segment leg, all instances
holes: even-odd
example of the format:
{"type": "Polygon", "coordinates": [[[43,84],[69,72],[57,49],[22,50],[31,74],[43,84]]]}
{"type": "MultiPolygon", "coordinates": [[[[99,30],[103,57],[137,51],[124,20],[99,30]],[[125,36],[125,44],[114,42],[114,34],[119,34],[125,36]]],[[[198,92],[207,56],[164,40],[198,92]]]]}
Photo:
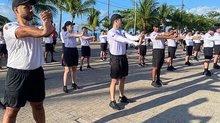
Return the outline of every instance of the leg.
{"type": "Polygon", "coordinates": [[[152,81],[155,81],[156,76],[157,72],[157,68],[155,67],[153,67],[152,70],[152,81]]]}
{"type": "Polygon", "coordinates": [[[6,107],[6,108],[3,118],[3,123],[15,123],[16,122],[16,118],[18,113],[20,109],[21,108],[16,108],[6,107]]]}
{"type": "Polygon", "coordinates": [[[73,66],[72,69],[72,75],[71,73],[72,77],[72,83],[76,83],[76,66],[73,66]]]}
{"type": "Polygon", "coordinates": [[[117,79],[113,79],[111,80],[110,89],[110,97],[111,101],[115,101],[115,88],[117,81],[117,79]]]}
{"type": "Polygon", "coordinates": [[[125,77],[121,77],[123,78],[119,79],[119,96],[122,97],[124,96],[124,85],[125,77]]]}
{"type": "Polygon", "coordinates": [[[80,67],[82,67],[83,63],[85,57],[83,56],[81,56],[80,63],[80,67]]]}
{"type": "Polygon", "coordinates": [[[160,77],[161,67],[157,69],[157,80],[160,80],[160,77]]]}
{"type": "Polygon", "coordinates": [[[90,66],[90,56],[87,56],[87,66],[90,66]]]}
{"type": "Polygon", "coordinates": [[[36,122],[37,123],[45,123],[45,113],[44,109],[43,102],[30,102],[30,104],[32,108],[33,115],[34,119],[36,122]]]}
{"type": "Polygon", "coordinates": [[[70,70],[70,68],[66,66],[65,66],[64,70],[64,74],[63,78],[64,86],[67,86],[68,75],[70,70]]]}
{"type": "Polygon", "coordinates": [[[215,55],[214,58],[214,65],[217,65],[218,61],[218,55],[215,55]]]}
{"type": "Polygon", "coordinates": [[[45,51],[44,57],[45,59],[46,64],[47,63],[48,51],[45,51]]]}

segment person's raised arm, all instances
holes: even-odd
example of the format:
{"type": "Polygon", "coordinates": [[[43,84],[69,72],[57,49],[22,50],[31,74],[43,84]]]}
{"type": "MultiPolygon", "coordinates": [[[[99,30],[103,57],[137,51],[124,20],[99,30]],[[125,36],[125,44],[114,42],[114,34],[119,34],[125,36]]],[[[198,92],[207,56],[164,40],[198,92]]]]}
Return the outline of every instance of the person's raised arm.
{"type": "MultiPolygon", "coordinates": [[[[138,43],[129,39],[117,34],[113,34],[110,38],[112,38],[114,40],[118,42],[126,43],[130,44],[134,44],[136,47],[138,44],[138,43]]],[[[110,40],[111,40],[112,39],[110,39],[110,40]]]]}
{"type": "Polygon", "coordinates": [[[85,35],[81,37],[86,40],[91,40],[95,38],[95,36],[85,36],[85,35]]]}
{"type": "Polygon", "coordinates": [[[38,38],[42,37],[46,37],[50,35],[53,32],[54,28],[54,27],[51,22],[51,13],[47,11],[44,11],[44,12],[40,14],[41,18],[43,22],[43,26],[42,29],[36,28],[37,27],[25,26],[20,26],[15,30],[15,34],[16,38],[17,38],[20,39],[18,38],[33,37],[38,38]]]}
{"type": "Polygon", "coordinates": [[[131,40],[136,41],[140,39],[140,37],[138,36],[133,36],[124,31],[125,37],[131,40]]]}
{"type": "Polygon", "coordinates": [[[69,34],[68,37],[71,38],[73,37],[78,38],[84,35],[82,34],[84,33],[77,33],[75,34],[69,34]]]}

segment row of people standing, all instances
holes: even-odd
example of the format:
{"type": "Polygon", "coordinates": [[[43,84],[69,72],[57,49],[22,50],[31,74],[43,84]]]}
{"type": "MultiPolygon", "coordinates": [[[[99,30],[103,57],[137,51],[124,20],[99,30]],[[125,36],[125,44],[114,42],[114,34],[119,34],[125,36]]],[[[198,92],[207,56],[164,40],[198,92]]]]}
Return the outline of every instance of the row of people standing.
{"type": "Polygon", "coordinates": [[[77,89],[81,88],[76,84],[76,71],[78,64],[79,55],[77,47],[77,43],[76,38],[80,38],[81,44],[81,50],[80,67],[80,71],[82,71],[83,63],[83,62],[86,57],[87,61],[87,68],[91,68],[89,60],[90,60],[91,52],[90,45],[90,41],[94,39],[96,37],[92,36],[89,36],[87,33],[87,29],[86,27],[82,27],[82,32],[80,33],[76,33],[73,31],[73,27],[75,24],[69,21],[68,21],[64,24],[63,31],[65,32],[61,32],[61,39],[63,43],[63,52],[62,56],[61,56],[64,63],[63,63],[65,67],[64,66],[63,85],[63,91],[66,93],[68,93],[67,82],[69,73],[71,72],[72,87],[73,89],[77,89]]]}

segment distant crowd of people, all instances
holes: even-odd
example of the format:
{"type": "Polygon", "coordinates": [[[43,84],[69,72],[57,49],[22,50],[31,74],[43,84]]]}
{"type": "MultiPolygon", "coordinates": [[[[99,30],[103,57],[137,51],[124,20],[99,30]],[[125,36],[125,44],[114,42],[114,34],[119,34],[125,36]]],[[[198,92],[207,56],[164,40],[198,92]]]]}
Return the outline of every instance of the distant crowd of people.
{"type": "MultiPolygon", "coordinates": [[[[47,10],[42,12],[40,16],[42,23],[42,27],[37,27],[30,25],[30,22],[33,18],[32,5],[36,4],[36,1],[28,0],[13,0],[12,4],[12,8],[16,16],[17,21],[8,23],[4,25],[3,30],[0,31],[0,62],[4,56],[7,61],[7,67],[8,69],[5,84],[5,91],[3,105],[0,100],[0,107],[6,108],[3,119],[3,123],[15,123],[17,115],[21,107],[25,106],[26,102],[29,101],[32,108],[33,117],[36,122],[43,123],[45,122],[45,113],[43,104],[45,97],[45,77],[42,65],[48,62],[48,54],[51,53],[51,62],[56,62],[54,58],[54,50],[57,40],[58,35],[55,30],[55,25],[52,20],[52,14],[47,10]],[[42,41],[45,43],[45,52],[43,56],[42,41]]],[[[112,28],[108,31],[101,30],[100,41],[100,60],[105,61],[107,58],[107,53],[109,53],[110,61],[110,75],[111,79],[110,86],[110,101],[109,105],[112,109],[121,110],[121,108],[116,101],[115,93],[117,82],[119,87],[119,92],[118,103],[128,103],[132,101],[124,94],[124,86],[126,77],[128,74],[129,66],[126,51],[127,53],[128,44],[138,48],[139,57],[137,65],[140,67],[144,67],[146,65],[145,58],[149,41],[151,41],[153,46],[152,55],[152,81],[151,85],[154,87],[161,87],[167,84],[160,79],[161,69],[164,63],[165,57],[165,45],[168,45],[167,71],[175,71],[176,69],[173,64],[176,54],[178,44],[184,45],[185,57],[185,65],[191,66],[190,57],[193,55],[194,60],[199,61],[198,57],[201,50],[203,48],[204,59],[203,74],[210,77],[212,74],[209,69],[209,65],[214,55],[214,69],[219,69],[218,60],[220,53],[220,27],[212,27],[204,34],[197,32],[193,33],[189,31],[185,33],[179,33],[176,28],[172,28],[167,32],[160,32],[160,24],[153,24],[153,32],[146,34],[145,31],[141,31],[139,35],[134,36],[121,29],[122,21],[122,16],[118,14],[113,14],[111,17],[112,28]],[[106,52],[108,48],[110,52],[106,52]]],[[[92,69],[90,62],[91,53],[90,42],[94,41],[95,37],[88,34],[88,27],[82,27],[82,32],[75,32],[73,29],[75,23],[68,21],[63,25],[63,30],[60,34],[62,42],[62,48],[61,63],[64,67],[63,80],[63,92],[68,93],[69,89],[67,86],[69,74],[71,75],[71,88],[76,89],[81,89],[76,80],[77,65],[82,72],[84,70],[83,64],[85,59],[87,60],[87,68],[92,69]],[[81,56],[80,59],[77,47],[77,39],[80,39],[81,51],[81,56]]]]}

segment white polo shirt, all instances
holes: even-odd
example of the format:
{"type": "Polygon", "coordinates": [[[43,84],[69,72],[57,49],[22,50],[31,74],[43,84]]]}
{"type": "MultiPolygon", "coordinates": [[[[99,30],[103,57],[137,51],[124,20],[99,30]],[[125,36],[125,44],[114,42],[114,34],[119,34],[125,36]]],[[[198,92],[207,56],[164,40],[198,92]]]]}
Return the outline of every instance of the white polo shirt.
{"type": "MultiPolygon", "coordinates": [[[[215,40],[214,43],[216,45],[220,45],[220,40],[215,40]]],[[[220,36],[220,33],[216,32],[215,31],[214,36],[220,36]]]]}
{"type": "Polygon", "coordinates": [[[192,41],[193,36],[191,36],[185,35],[187,36],[183,39],[185,40],[187,46],[193,46],[193,39],[192,41]]]}
{"type": "Polygon", "coordinates": [[[42,42],[42,38],[38,38],[28,37],[17,39],[15,34],[15,30],[19,27],[25,25],[21,25],[16,22],[10,22],[12,23],[7,23],[4,27],[3,32],[4,30],[4,35],[8,52],[8,56],[7,67],[15,68],[16,69],[29,70],[33,70],[40,67],[44,62],[43,53],[41,44],[42,42]]]}
{"type": "Polygon", "coordinates": [[[212,37],[209,33],[206,33],[204,36],[204,42],[203,46],[206,47],[210,47],[211,49],[214,45],[214,40],[212,39],[213,35],[212,37]]]}
{"type": "Polygon", "coordinates": [[[50,36],[47,37],[43,37],[43,42],[44,40],[45,44],[52,44],[53,43],[53,39],[51,34],[50,36]]]}
{"type": "Polygon", "coordinates": [[[135,40],[139,40],[139,36],[132,36],[125,31],[121,29],[116,30],[112,28],[112,29],[108,31],[107,36],[107,41],[108,39],[110,53],[113,55],[125,55],[126,53],[126,44],[129,43],[127,44],[132,44],[136,45],[139,43],[135,42],[135,40]]]}
{"type": "Polygon", "coordinates": [[[74,32],[70,32],[72,33],[65,31],[67,32],[63,32],[63,38],[65,46],[65,47],[70,48],[76,48],[77,46],[76,38],[74,37],[69,37],[70,34],[74,34],[74,32]]]}
{"type": "Polygon", "coordinates": [[[176,47],[176,41],[172,39],[167,39],[168,45],[170,47],[176,47]]]}
{"type": "MultiPolygon", "coordinates": [[[[84,39],[81,37],[80,36],[81,46],[90,46],[90,38],[89,40],[85,39],[84,39]]],[[[83,35],[86,36],[90,36],[87,34],[83,35]]]]}
{"type": "Polygon", "coordinates": [[[99,36],[100,42],[101,43],[107,43],[107,35],[101,35],[99,36]]]}
{"type": "Polygon", "coordinates": [[[155,38],[159,35],[162,35],[164,33],[160,32],[152,32],[150,36],[153,43],[153,49],[164,49],[165,47],[165,40],[163,39],[157,39],[155,38]]]}

